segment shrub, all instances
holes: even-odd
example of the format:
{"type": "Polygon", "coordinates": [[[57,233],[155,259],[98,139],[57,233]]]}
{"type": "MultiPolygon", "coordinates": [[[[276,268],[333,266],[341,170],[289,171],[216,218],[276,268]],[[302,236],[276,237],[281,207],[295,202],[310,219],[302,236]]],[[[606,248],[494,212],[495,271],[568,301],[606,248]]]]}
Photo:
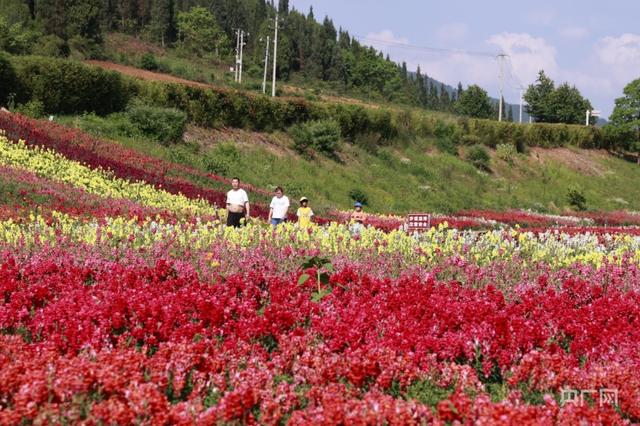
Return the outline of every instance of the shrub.
{"type": "Polygon", "coordinates": [[[133,137],[140,136],[141,133],[139,129],[130,121],[125,113],[116,113],[103,117],[98,116],[93,113],[88,113],[83,115],[79,122],[82,129],[89,133],[99,137],[117,138],[122,136],[127,137],[133,137]]]}
{"type": "Polygon", "coordinates": [[[227,176],[234,171],[233,169],[240,159],[240,154],[234,143],[222,143],[215,146],[212,150],[208,152],[204,159],[205,169],[211,173],[223,176],[227,176]]]}
{"type": "Polygon", "coordinates": [[[53,57],[66,57],[69,53],[69,47],[63,39],[55,35],[51,34],[39,38],[35,44],[33,45],[32,54],[40,56],[53,57]]]}
{"type": "Polygon", "coordinates": [[[477,168],[486,171],[490,171],[490,158],[489,154],[487,150],[484,146],[480,145],[474,145],[469,148],[466,156],[467,160],[477,168]]]}
{"type": "Polygon", "coordinates": [[[17,95],[18,102],[27,102],[31,100],[38,100],[43,104],[45,113],[70,114],[84,112],[94,112],[101,115],[116,111],[121,111],[125,106],[132,92],[131,88],[118,73],[103,70],[98,68],[85,65],[79,62],[52,58],[34,57],[16,57],[12,59],[18,80],[19,93],[17,95]]]}
{"type": "Polygon", "coordinates": [[[9,95],[17,90],[17,84],[18,82],[15,71],[9,59],[4,55],[0,54],[0,105],[6,105],[9,99],[9,95]]]}
{"type": "Polygon", "coordinates": [[[336,121],[332,120],[315,120],[290,127],[290,134],[294,141],[294,149],[301,154],[306,152],[309,147],[326,154],[333,155],[341,136],[340,127],[336,121]]]}
{"type": "Polygon", "coordinates": [[[567,194],[567,200],[571,206],[578,210],[582,211],[586,210],[586,199],[583,188],[579,186],[575,185],[569,188],[567,194]]]}
{"type": "Polygon", "coordinates": [[[349,196],[354,202],[359,202],[366,206],[367,204],[368,206],[368,197],[364,191],[359,188],[355,188],[351,190],[350,189],[349,196]]]}
{"type": "Polygon", "coordinates": [[[506,162],[511,165],[513,162],[517,152],[513,144],[504,143],[502,144],[498,144],[496,148],[496,153],[498,158],[506,162]]]}
{"type": "Polygon", "coordinates": [[[460,139],[456,126],[454,124],[441,121],[439,121],[435,124],[434,131],[434,135],[436,138],[436,146],[441,152],[450,154],[454,156],[458,156],[458,150],[457,145],[460,139]]]}
{"type": "Polygon", "coordinates": [[[440,152],[452,155],[453,156],[458,156],[458,148],[454,142],[450,139],[446,138],[438,138],[436,141],[436,146],[440,152]]]}
{"type": "Polygon", "coordinates": [[[355,145],[359,147],[369,153],[376,155],[379,149],[383,144],[382,144],[380,135],[376,133],[364,133],[358,135],[355,140],[355,145]]]}
{"type": "Polygon", "coordinates": [[[16,108],[16,112],[34,118],[40,118],[45,115],[44,106],[42,102],[38,100],[33,100],[23,104],[21,104],[16,108]]]}
{"type": "Polygon", "coordinates": [[[382,150],[377,150],[375,154],[379,159],[385,163],[390,166],[392,166],[394,162],[394,157],[392,153],[385,149],[380,149],[382,150]]]}
{"type": "Polygon", "coordinates": [[[140,64],[141,68],[147,70],[151,71],[155,71],[159,69],[159,65],[154,54],[147,52],[141,57],[140,64]]]}
{"type": "Polygon", "coordinates": [[[168,144],[177,142],[181,139],[186,127],[187,117],[185,113],[176,109],[155,107],[134,103],[127,110],[126,114],[129,120],[145,135],[162,144],[168,144]]]}

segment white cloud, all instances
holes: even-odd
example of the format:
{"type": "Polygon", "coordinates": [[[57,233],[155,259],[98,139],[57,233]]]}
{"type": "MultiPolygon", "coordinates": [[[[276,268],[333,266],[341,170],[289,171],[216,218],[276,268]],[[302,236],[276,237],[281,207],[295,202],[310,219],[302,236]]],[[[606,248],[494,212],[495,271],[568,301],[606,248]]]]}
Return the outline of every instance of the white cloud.
{"type": "Polygon", "coordinates": [[[564,28],[559,31],[560,36],[567,39],[579,40],[588,37],[590,33],[588,29],[583,27],[574,26],[570,26],[564,28]]]}
{"type": "Polygon", "coordinates": [[[608,36],[601,39],[594,45],[592,56],[586,65],[588,74],[595,77],[591,82],[584,82],[589,85],[592,92],[604,99],[600,102],[612,107],[614,99],[621,96],[624,88],[630,81],[640,78],[640,35],[636,34],[626,33],[619,36],[608,36]]]}
{"type": "Polygon", "coordinates": [[[446,43],[455,42],[460,42],[464,40],[469,33],[469,29],[467,25],[463,23],[453,22],[439,27],[436,31],[436,35],[437,39],[441,41],[446,43]]]}
{"type": "Polygon", "coordinates": [[[617,37],[610,36],[601,39],[596,47],[596,52],[602,63],[609,65],[636,65],[640,64],[640,35],[627,33],[617,37]]]}
{"type": "Polygon", "coordinates": [[[397,49],[397,45],[408,44],[408,39],[404,37],[398,37],[390,30],[383,30],[379,32],[371,32],[367,34],[365,38],[361,40],[364,44],[369,45],[382,52],[391,54],[397,49]]]}

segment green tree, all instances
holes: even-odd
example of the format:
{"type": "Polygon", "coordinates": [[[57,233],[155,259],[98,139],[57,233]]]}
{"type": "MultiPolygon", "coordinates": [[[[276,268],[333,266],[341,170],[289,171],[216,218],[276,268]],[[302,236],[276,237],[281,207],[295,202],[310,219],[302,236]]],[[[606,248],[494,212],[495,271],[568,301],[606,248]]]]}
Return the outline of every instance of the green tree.
{"type": "Polygon", "coordinates": [[[165,42],[171,35],[174,22],[174,4],[173,0],[153,0],[151,8],[151,20],[149,26],[151,37],[156,41],[160,41],[162,46],[165,47],[165,42]]]}
{"type": "MultiPolygon", "coordinates": [[[[36,3],[36,11],[38,20],[43,26],[46,33],[54,35],[78,50],[84,50],[83,54],[101,47],[103,36],[101,26],[102,0],[41,0],[36,3]]],[[[70,47],[66,45],[64,53],[68,53],[70,47]]]]}
{"type": "Polygon", "coordinates": [[[472,85],[465,89],[461,94],[457,102],[456,110],[459,114],[477,118],[491,118],[493,114],[493,109],[491,101],[486,91],[477,85],[472,85]]]}
{"type": "Polygon", "coordinates": [[[571,124],[579,124],[584,122],[584,118],[586,111],[592,109],[591,103],[581,95],[576,86],[572,87],[567,83],[563,83],[554,90],[549,97],[548,101],[549,111],[548,116],[551,122],[571,124]]]}
{"type": "Polygon", "coordinates": [[[10,23],[4,16],[0,15],[0,50],[3,50],[13,54],[26,54],[31,53],[32,46],[41,35],[37,32],[30,29],[26,25],[21,22],[10,23]]]}
{"type": "Polygon", "coordinates": [[[524,95],[524,100],[527,104],[527,111],[536,121],[543,122],[552,122],[550,114],[549,98],[555,89],[553,80],[546,76],[544,70],[541,70],[536,81],[536,84],[530,85],[524,95]]]}
{"type": "Polygon", "coordinates": [[[587,110],[592,108],[591,103],[581,95],[579,91],[575,86],[571,86],[566,82],[556,88],[554,82],[541,70],[535,85],[530,85],[525,94],[524,99],[527,103],[527,112],[534,117],[536,121],[541,122],[555,123],[578,124],[583,122],[583,118],[587,110]]]}
{"type": "Polygon", "coordinates": [[[425,79],[422,74],[420,66],[418,66],[416,71],[415,78],[416,89],[417,97],[417,104],[423,106],[427,106],[428,100],[428,95],[426,83],[425,79]]]}
{"type": "Polygon", "coordinates": [[[67,1],[65,14],[67,18],[66,27],[66,32],[69,37],[79,36],[91,42],[102,43],[102,34],[100,24],[100,19],[102,4],[100,0],[76,0],[74,1],[67,1]]]}
{"type": "Polygon", "coordinates": [[[338,70],[339,52],[337,46],[337,33],[332,22],[327,16],[318,32],[317,44],[315,46],[313,58],[318,66],[319,72],[319,77],[323,80],[336,80],[338,70]]]}
{"type": "Polygon", "coordinates": [[[14,69],[10,61],[4,54],[0,54],[0,105],[5,105],[9,98],[13,92],[14,96],[17,91],[18,80],[14,69]]]}
{"type": "Polygon", "coordinates": [[[228,39],[217,23],[215,17],[206,9],[202,7],[195,7],[187,12],[178,12],[177,26],[180,36],[180,41],[184,48],[200,57],[204,56],[208,53],[215,53],[217,56],[228,44],[228,39]]]}
{"type": "Polygon", "coordinates": [[[451,98],[443,83],[441,83],[440,88],[440,92],[439,103],[440,107],[439,109],[443,111],[449,111],[451,107],[451,98]]]}
{"type": "Polygon", "coordinates": [[[622,148],[640,152],[640,79],[636,79],[628,84],[623,91],[624,96],[616,99],[614,109],[610,117],[610,121],[606,128],[609,134],[613,134],[622,148]]]}
{"type": "Polygon", "coordinates": [[[279,13],[285,15],[289,13],[289,0],[279,0],[278,9],[279,13]]]}

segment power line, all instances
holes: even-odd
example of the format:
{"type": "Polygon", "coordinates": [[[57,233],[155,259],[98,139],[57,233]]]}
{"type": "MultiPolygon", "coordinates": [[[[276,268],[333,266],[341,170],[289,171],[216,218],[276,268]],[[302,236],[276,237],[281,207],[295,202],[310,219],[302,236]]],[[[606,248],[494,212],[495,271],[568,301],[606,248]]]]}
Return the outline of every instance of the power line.
{"type": "Polygon", "coordinates": [[[508,74],[508,78],[510,78],[511,82],[515,83],[515,86],[510,85],[512,89],[519,90],[521,90],[525,88],[521,81],[518,77],[515,71],[515,67],[514,67],[512,62],[510,56],[507,56],[507,62],[508,68],[507,70],[508,74]]]}
{"type": "Polygon", "coordinates": [[[434,53],[453,53],[470,55],[488,57],[495,57],[496,53],[485,52],[481,51],[474,51],[461,49],[441,48],[437,47],[421,46],[378,39],[370,37],[353,34],[352,36],[360,41],[365,41],[387,45],[400,47],[408,49],[421,50],[428,51],[434,53]]]}
{"type": "Polygon", "coordinates": [[[362,42],[368,42],[374,44],[380,44],[388,46],[393,46],[409,50],[417,50],[424,51],[436,54],[457,54],[475,56],[490,58],[497,60],[500,72],[499,119],[502,120],[502,105],[504,94],[504,90],[505,82],[511,89],[520,91],[520,115],[519,120],[522,121],[522,93],[526,89],[517,75],[510,56],[503,52],[497,53],[459,49],[445,48],[415,45],[407,43],[402,43],[379,39],[372,37],[364,36],[356,34],[351,34],[354,38],[362,42]],[[506,61],[507,67],[503,67],[506,61]]]}

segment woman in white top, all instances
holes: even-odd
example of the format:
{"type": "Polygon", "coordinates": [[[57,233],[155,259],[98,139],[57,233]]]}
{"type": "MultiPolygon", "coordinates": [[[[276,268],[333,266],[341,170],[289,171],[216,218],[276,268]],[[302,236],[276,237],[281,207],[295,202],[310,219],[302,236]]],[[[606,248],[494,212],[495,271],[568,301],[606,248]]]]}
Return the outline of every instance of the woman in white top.
{"type": "Polygon", "coordinates": [[[226,203],[228,215],[227,216],[227,226],[240,227],[242,218],[249,219],[250,215],[250,207],[247,193],[242,189],[240,187],[240,182],[239,178],[235,177],[232,180],[232,189],[227,194],[226,203]]]}
{"type": "Polygon", "coordinates": [[[278,186],[275,191],[275,195],[272,200],[270,204],[270,208],[268,220],[274,228],[285,221],[287,217],[288,207],[289,209],[290,203],[288,197],[284,196],[283,189],[282,187],[278,186]]]}

